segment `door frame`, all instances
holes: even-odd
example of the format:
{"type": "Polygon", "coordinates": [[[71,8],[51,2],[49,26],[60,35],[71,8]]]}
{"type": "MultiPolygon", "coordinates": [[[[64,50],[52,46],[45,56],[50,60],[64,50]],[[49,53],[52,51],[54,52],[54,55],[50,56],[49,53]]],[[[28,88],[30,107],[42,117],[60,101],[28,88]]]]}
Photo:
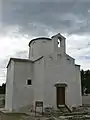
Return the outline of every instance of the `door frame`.
{"type": "MultiPolygon", "coordinates": [[[[67,86],[67,84],[63,83],[57,83],[56,85],[55,83],[56,91],[56,104],[58,108],[59,106],[58,107],[58,102],[57,98],[58,100],[57,95],[58,95],[57,90],[59,88],[64,88],[64,104],[62,104],[65,105],[66,98],[65,100],[66,94],[65,90],[67,86]]],[[[62,106],[62,105],[61,105],[61,106],[62,106]]]]}

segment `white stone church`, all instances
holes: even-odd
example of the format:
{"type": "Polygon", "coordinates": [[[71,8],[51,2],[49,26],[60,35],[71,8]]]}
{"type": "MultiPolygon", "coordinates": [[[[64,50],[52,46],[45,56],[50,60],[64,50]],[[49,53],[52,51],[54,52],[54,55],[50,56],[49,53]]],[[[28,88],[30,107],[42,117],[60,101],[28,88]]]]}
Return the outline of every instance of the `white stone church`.
{"type": "Polygon", "coordinates": [[[42,37],[34,39],[29,42],[29,58],[27,59],[14,58],[10,58],[9,62],[7,66],[7,70],[6,89],[5,108],[6,110],[13,111],[20,111],[24,109],[27,109],[32,106],[34,110],[35,102],[38,101],[42,101],[45,108],[46,107],[51,106],[55,108],[59,107],[61,105],[67,105],[70,109],[73,107],[81,106],[82,104],[81,86],[80,69],[80,65],[76,65],[75,63],[75,59],[66,54],[66,50],[65,37],[63,37],[60,33],[50,38],[42,37]]]}

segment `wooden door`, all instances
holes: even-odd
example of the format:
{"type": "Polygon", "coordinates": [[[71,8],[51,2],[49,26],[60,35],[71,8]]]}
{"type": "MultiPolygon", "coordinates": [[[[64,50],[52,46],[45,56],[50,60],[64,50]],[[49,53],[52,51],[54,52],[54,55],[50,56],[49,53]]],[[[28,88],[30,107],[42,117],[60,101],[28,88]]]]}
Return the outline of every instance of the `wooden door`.
{"type": "Polygon", "coordinates": [[[57,107],[60,105],[65,105],[65,87],[59,87],[55,88],[57,89],[57,107]]]}

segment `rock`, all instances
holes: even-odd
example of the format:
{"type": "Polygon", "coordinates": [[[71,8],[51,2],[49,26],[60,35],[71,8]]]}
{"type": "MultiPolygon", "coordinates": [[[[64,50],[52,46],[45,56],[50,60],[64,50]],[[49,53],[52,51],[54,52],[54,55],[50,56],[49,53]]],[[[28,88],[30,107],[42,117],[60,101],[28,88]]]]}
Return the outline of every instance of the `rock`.
{"type": "Polygon", "coordinates": [[[76,108],[74,107],[72,111],[73,112],[87,112],[88,110],[88,108],[83,106],[81,106],[77,107],[76,108]]]}

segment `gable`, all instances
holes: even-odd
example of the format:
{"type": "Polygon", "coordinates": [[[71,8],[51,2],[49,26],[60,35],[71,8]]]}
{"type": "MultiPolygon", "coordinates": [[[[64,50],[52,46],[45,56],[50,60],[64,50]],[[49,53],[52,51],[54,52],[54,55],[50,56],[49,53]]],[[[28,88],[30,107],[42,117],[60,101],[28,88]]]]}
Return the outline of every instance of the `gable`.
{"type": "Polygon", "coordinates": [[[59,53],[53,53],[49,55],[44,57],[45,61],[45,65],[48,66],[57,66],[58,67],[63,65],[63,64],[75,66],[75,59],[68,55],[67,54],[63,55],[59,53]]]}
{"type": "Polygon", "coordinates": [[[70,63],[75,64],[75,59],[70,56],[67,54],[66,55],[66,60],[70,63]]]}

